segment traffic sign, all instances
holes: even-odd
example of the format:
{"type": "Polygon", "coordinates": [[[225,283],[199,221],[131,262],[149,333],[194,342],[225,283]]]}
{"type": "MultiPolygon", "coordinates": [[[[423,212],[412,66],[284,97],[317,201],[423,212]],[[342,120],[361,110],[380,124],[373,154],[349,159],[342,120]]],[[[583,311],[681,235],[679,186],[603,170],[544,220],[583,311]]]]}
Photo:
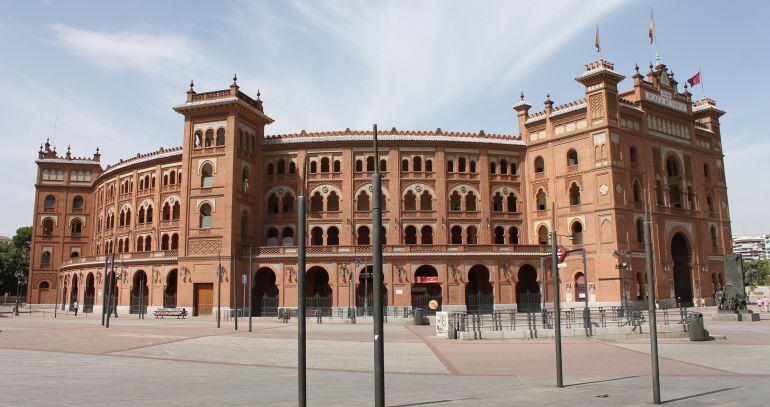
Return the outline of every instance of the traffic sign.
{"type": "Polygon", "coordinates": [[[566,257],[567,253],[566,249],[562,246],[560,244],[557,248],[558,263],[562,263],[566,257]]]}

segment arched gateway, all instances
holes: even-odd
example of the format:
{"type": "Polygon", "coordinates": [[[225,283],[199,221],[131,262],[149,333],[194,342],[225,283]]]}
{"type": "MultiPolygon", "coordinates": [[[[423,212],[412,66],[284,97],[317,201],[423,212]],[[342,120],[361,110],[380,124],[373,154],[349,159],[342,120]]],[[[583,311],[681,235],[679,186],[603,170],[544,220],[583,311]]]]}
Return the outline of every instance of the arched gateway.
{"type": "Polygon", "coordinates": [[[316,266],[308,269],[306,276],[306,305],[308,309],[314,309],[316,313],[320,313],[325,316],[331,316],[332,296],[332,289],[329,283],[329,276],[327,272],[323,267],[316,266]]]}
{"type": "Polygon", "coordinates": [[[414,280],[411,290],[411,304],[413,308],[422,308],[426,314],[435,314],[436,311],[441,309],[442,303],[442,291],[437,270],[433,266],[427,265],[422,265],[415,271],[414,280]],[[430,306],[431,301],[436,301],[437,305],[436,309],[431,309],[430,306]]]}
{"type": "Polygon", "coordinates": [[[673,262],[673,273],[675,298],[680,306],[692,306],[693,298],[691,269],[690,265],[691,247],[686,236],[681,232],[675,234],[672,239],[671,246],[671,255],[673,262]]]}
{"type": "Polygon", "coordinates": [[[149,290],[148,285],[147,276],[144,271],[140,270],[135,273],[134,275],[130,293],[130,304],[129,313],[133,314],[146,313],[146,310],[148,303],[149,290]]]}
{"type": "Polygon", "coordinates": [[[469,270],[468,277],[468,283],[466,286],[465,294],[467,313],[492,313],[494,306],[494,296],[492,284],[490,282],[490,274],[488,269],[482,265],[475,265],[469,270]]]}
{"type": "MultiPolygon", "coordinates": [[[[373,307],[374,303],[373,294],[374,290],[373,289],[373,266],[369,265],[360,271],[358,284],[356,288],[356,305],[359,315],[373,315],[373,307]]],[[[381,271],[380,273],[382,284],[383,302],[386,307],[387,305],[387,288],[384,282],[384,275],[381,271]]]]}
{"type": "Polygon", "coordinates": [[[537,278],[537,273],[533,266],[525,265],[519,269],[517,282],[516,285],[516,292],[517,310],[520,312],[533,312],[540,311],[540,304],[541,300],[540,287],[537,278]]]}
{"type": "Polygon", "coordinates": [[[252,290],[251,307],[251,315],[260,317],[265,316],[276,316],[278,311],[279,294],[279,290],[276,284],[276,276],[272,269],[265,267],[259,268],[254,277],[252,290]]]}

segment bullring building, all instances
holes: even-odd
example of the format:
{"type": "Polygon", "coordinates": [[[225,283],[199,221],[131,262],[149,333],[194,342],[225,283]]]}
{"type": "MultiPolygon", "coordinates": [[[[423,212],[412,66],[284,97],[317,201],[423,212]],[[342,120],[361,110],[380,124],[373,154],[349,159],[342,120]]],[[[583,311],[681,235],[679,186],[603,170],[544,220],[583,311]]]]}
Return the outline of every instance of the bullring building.
{"type": "Polygon", "coordinates": [[[612,305],[643,300],[646,292],[642,220],[646,201],[650,207],[657,291],[661,304],[711,297],[724,283],[724,257],[731,252],[729,212],[719,120],[724,113],[712,99],[693,100],[663,63],[632,74],[628,90],[617,89],[625,77],[604,59],[586,65],[576,78],[586,97],[558,107],[547,97],[540,111],[522,97],[513,107],[512,118],[518,125],[518,135],[392,129],[379,132],[379,160],[375,162],[370,131],[350,130],[270,134],[265,128],[273,122],[259,97],[249,97],[235,82],[226,89],[198,93],[191,84],[184,102],[172,108],[185,119],[180,131],[181,146],[140,153],[103,168],[98,151],[90,157],[61,156],[47,141],[39,150],[28,296],[30,303],[81,304],[87,312],[102,309],[106,257],[115,252],[118,312],[137,312],[139,308],[184,307],[193,315],[211,315],[218,300],[228,309],[243,297],[242,275],[252,269],[251,312],[255,315],[274,315],[278,309],[296,307],[298,295],[306,295],[311,305],[329,313],[370,301],[371,283],[372,199],[371,177],[375,167],[383,173],[384,290],[388,307],[424,306],[434,299],[443,310],[535,309],[555,285],[540,259],[549,252],[549,232],[555,227],[564,247],[586,249],[585,269],[579,257],[569,255],[560,271],[559,291],[566,302],[612,305]],[[306,293],[297,293],[297,194],[305,188],[308,198],[306,293]],[[221,297],[217,298],[218,267],[223,269],[221,297]],[[307,158],[307,176],[300,174],[307,158]]]}

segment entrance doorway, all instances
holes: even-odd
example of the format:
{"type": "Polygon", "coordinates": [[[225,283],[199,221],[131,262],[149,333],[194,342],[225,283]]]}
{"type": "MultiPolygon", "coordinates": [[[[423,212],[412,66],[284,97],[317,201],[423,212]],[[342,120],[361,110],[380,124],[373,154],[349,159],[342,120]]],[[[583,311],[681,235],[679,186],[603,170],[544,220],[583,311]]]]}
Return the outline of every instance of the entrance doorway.
{"type": "Polygon", "coordinates": [[[415,271],[414,280],[411,290],[412,308],[422,308],[426,314],[434,315],[436,311],[441,310],[442,302],[442,291],[437,270],[433,267],[429,265],[422,265],[415,271]],[[430,308],[431,301],[436,301],[438,306],[435,310],[430,308]]]}
{"type": "Polygon", "coordinates": [[[50,298],[49,300],[50,292],[50,284],[46,281],[41,281],[38,286],[38,304],[45,304],[50,303],[50,298]]]}
{"type": "Polygon", "coordinates": [[[537,278],[537,273],[533,266],[525,265],[519,269],[518,278],[516,285],[516,290],[517,312],[539,312],[541,308],[541,300],[540,287],[537,278]]]}
{"type": "Polygon", "coordinates": [[[165,308],[175,308],[177,303],[177,289],[178,273],[176,269],[169,271],[167,277],[166,286],[163,293],[164,293],[163,306],[165,308]]]}
{"type": "Polygon", "coordinates": [[[319,313],[324,316],[331,316],[332,296],[332,289],[329,284],[329,276],[326,270],[318,265],[308,270],[306,278],[307,283],[306,294],[306,307],[309,309],[315,309],[316,313],[319,313]]]}
{"type": "Polygon", "coordinates": [[[70,293],[69,304],[69,311],[74,311],[75,307],[74,304],[77,299],[78,295],[78,276],[73,274],[70,293]]]}
{"type": "Polygon", "coordinates": [[[586,299],[586,286],[585,277],[582,272],[578,272],[574,278],[574,297],[573,302],[584,302],[586,299]]]}
{"type": "Polygon", "coordinates": [[[212,315],[213,311],[213,283],[194,283],[193,298],[193,316],[197,316],[212,315]]]}
{"type": "MultiPolygon", "coordinates": [[[[356,291],[356,299],[357,315],[373,315],[374,306],[373,291],[373,266],[369,265],[360,271],[359,276],[359,282],[356,291]]],[[[382,284],[383,302],[384,306],[387,306],[387,289],[384,283],[384,273],[380,273],[383,282],[382,284]]]]}
{"type": "Polygon", "coordinates": [[[278,312],[279,291],[276,285],[276,275],[270,268],[261,267],[254,276],[252,292],[251,315],[260,317],[263,316],[277,316],[278,312]]]}
{"type": "Polygon", "coordinates": [[[468,276],[468,281],[465,292],[466,306],[468,314],[487,314],[492,313],[494,306],[494,296],[492,284],[490,282],[490,274],[487,268],[482,265],[474,265],[470,270],[468,276]]]}
{"type": "Polygon", "coordinates": [[[95,299],[95,281],[93,273],[89,273],[86,279],[86,284],[84,300],[83,309],[83,313],[92,313],[95,299]]]}
{"type": "Polygon", "coordinates": [[[134,275],[130,293],[130,304],[129,313],[132,314],[146,313],[146,307],[147,309],[149,291],[147,277],[144,271],[140,270],[133,274],[134,275]]]}
{"type": "Polygon", "coordinates": [[[675,294],[675,298],[679,306],[693,306],[692,279],[690,265],[690,254],[691,250],[687,239],[683,233],[676,233],[672,239],[671,248],[671,254],[673,262],[674,288],[675,294]]]}

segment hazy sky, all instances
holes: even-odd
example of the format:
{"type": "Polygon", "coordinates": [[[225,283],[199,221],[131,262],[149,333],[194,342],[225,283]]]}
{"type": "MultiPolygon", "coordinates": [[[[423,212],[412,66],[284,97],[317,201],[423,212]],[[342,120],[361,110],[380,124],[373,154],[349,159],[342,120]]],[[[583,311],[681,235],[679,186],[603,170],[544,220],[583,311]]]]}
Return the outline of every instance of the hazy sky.
{"type": "MultiPolygon", "coordinates": [[[[237,72],[242,91],[254,96],[260,88],[266,112],[276,120],[267,133],[354,128],[366,129],[375,121],[383,128],[464,130],[519,134],[512,108],[521,90],[538,111],[548,92],[557,105],[583,96],[582,87],[573,80],[594,57],[594,31],[599,26],[604,57],[616,63],[616,69],[630,78],[635,62],[645,69],[655,55],[646,35],[651,4],[654,9],[660,56],[682,82],[701,68],[706,93],[728,112],[721,120],[734,234],[769,232],[768,205],[770,201],[770,86],[767,74],[770,63],[770,2],[679,1],[675,2],[586,1],[488,2],[430,1],[358,2],[157,2],[5,1],[0,4],[0,119],[3,124],[0,154],[7,175],[0,179],[0,188],[6,195],[0,220],[0,234],[11,235],[17,227],[32,223],[36,150],[56,129],[55,144],[62,155],[70,144],[74,155],[90,155],[99,144],[104,164],[159,148],[181,145],[183,118],[170,109],[183,101],[191,78],[199,91],[227,88],[237,72]]],[[[629,78],[619,86],[630,88],[629,78]]]]}

